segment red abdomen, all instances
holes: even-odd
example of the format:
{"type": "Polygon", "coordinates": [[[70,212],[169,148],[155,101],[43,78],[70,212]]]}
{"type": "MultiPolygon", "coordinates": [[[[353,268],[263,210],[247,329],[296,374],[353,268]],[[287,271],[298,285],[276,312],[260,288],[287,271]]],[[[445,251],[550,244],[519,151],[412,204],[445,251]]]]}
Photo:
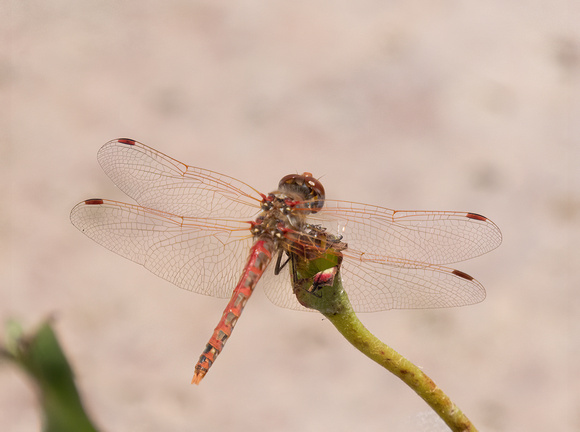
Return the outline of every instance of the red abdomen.
{"type": "Polygon", "coordinates": [[[250,255],[239,282],[233,291],[232,296],[224,311],[222,316],[211,337],[196,365],[192,383],[199,384],[223,348],[244,308],[247,301],[251,295],[258,281],[271,260],[274,248],[274,244],[272,240],[267,238],[262,238],[255,243],[251,249],[250,255]]]}

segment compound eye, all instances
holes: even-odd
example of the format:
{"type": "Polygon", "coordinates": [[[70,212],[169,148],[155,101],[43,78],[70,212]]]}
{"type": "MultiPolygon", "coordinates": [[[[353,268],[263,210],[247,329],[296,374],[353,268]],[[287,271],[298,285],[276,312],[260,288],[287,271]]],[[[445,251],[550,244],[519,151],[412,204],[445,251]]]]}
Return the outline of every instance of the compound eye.
{"type": "Polygon", "coordinates": [[[313,177],[311,173],[305,172],[302,176],[305,182],[308,186],[311,191],[312,197],[314,199],[318,199],[325,200],[325,190],[323,186],[320,181],[313,177]]]}
{"type": "Polygon", "coordinates": [[[279,189],[282,191],[288,191],[299,194],[304,201],[308,201],[307,207],[314,213],[320,210],[324,205],[325,191],[321,183],[313,177],[311,173],[306,172],[301,175],[295,174],[286,175],[279,181],[279,189]]]}
{"type": "Polygon", "coordinates": [[[278,184],[279,189],[284,189],[287,187],[291,187],[295,185],[296,185],[296,179],[301,176],[297,174],[290,174],[285,176],[279,181],[279,186],[278,184]]]}

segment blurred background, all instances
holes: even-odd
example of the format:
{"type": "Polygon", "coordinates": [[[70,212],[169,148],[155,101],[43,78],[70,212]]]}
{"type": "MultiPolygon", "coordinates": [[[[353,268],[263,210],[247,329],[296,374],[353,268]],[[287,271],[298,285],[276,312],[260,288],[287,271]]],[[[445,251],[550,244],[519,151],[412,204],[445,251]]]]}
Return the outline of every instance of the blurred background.
{"type": "MultiPolygon", "coordinates": [[[[186,163],[228,174],[268,193],[284,174],[309,171],[322,178],[328,197],[363,202],[399,209],[462,210],[484,214],[501,227],[505,239],[499,250],[455,266],[482,281],[489,295],[482,304],[457,309],[384,312],[359,316],[372,332],[425,370],[482,431],[574,430],[580,427],[579,313],[580,127],[580,3],[570,0],[514,2],[496,1],[251,1],[111,1],[6,1],[0,4],[0,237],[0,319],[17,318],[30,328],[50,314],[56,316],[56,329],[71,360],[88,410],[105,431],[271,430],[275,431],[446,430],[412,391],[350,346],[322,316],[273,307],[258,287],[223,354],[198,388],[189,384],[195,364],[227,302],[181,290],[87,239],[69,223],[69,210],[78,202],[92,196],[129,201],[102,172],[95,156],[102,143],[117,137],[132,137],[186,163]]],[[[39,424],[34,394],[25,377],[9,366],[0,367],[0,428],[14,432],[38,430],[39,424]]]]}

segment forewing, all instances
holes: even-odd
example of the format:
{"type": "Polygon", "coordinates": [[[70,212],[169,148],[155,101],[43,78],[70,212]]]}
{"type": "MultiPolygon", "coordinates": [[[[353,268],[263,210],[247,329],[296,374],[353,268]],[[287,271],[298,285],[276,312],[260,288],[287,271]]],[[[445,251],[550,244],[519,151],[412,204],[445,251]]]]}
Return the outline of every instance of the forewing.
{"type": "Polygon", "coordinates": [[[252,218],[259,210],[261,196],[255,189],[237,179],[211,171],[186,165],[160,152],[134,140],[126,139],[117,139],[107,143],[98,151],[98,160],[105,172],[118,187],[142,206],[186,217],[213,218],[252,218]]]}
{"type": "Polygon", "coordinates": [[[70,217],[73,224],[86,235],[108,249],[126,258],[142,265],[153,273],[184,289],[198,293],[223,298],[229,297],[244,267],[252,242],[248,229],[249,223],[236,220],[180,217],[172,214],[125,203],[99,199],[82,201],[72,209],[70,217]]]}
{"type": "Polygon", "coordinates": [[[484,254],[498,247],[502,239],[500,230],[492,221],[483,216],[474,213],[464,212],[429,211],[398,211],[370,205],[341,201],[327,200],[323,209],[310,217],[312,223],[318,223],[324,226],[333,234],[343,236],[343,241],[348,244],[348,250],[380,257],[389,257],[429,264],[447,264],[466,260],[484,254]]]}

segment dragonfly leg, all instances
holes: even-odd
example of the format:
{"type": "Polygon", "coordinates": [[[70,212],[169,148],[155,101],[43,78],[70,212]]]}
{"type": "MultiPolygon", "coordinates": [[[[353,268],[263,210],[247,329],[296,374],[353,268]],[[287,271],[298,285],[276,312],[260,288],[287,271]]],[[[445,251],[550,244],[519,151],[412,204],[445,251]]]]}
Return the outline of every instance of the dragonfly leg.
{"type": "Polygon", "coordinates": [[[287,258],[285,262],[281,264],[282,258],[284,252],[285,251],[281,250],[278,255],[277,260],[275,266],[274,273],[275,275],[279,275],[283,268],[287,265],[290,260],[290,257],[287,253],[287,258]]]}

